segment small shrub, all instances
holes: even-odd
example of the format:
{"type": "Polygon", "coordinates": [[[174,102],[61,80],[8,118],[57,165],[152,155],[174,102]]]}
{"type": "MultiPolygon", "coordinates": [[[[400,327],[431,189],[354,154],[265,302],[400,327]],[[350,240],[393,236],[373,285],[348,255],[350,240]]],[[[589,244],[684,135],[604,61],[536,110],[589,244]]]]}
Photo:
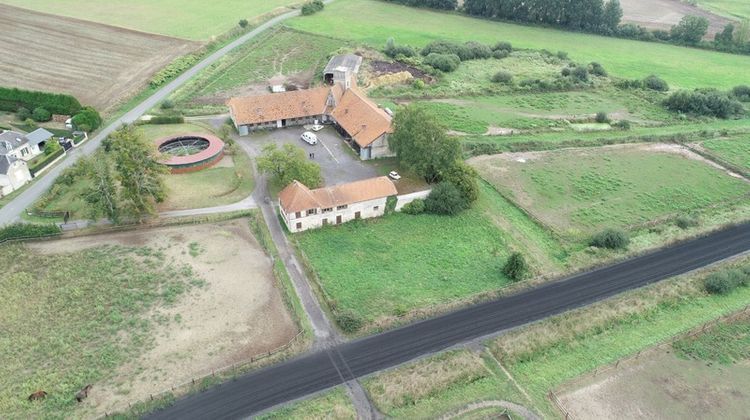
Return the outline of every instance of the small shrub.
{"type": "Polygon", "coordinates": [[[431,53],[424,58],[424,63],[434,68],[444,72],[451,72],[456,70],[460,64],[460,59],[458,55],[454,54],[449,54],[431,53]]]}
{"type": "Polygon", "coordinates": [[[569,56],[567,52],[563,51],[558,51],[556,54],[557,58],[558,58],[561,60],[568,60],[569,56]]]}
{"type": "Polygon", "coordinates": [[[492,82],[497,83],[505,84],[509,84],[511,83],[513,79],[513,75],[510,73],[506,71],[499,71],[492,76],[492,82]]]}
{"type": "Polygon", "coordinates": [[[566,67],[561,70],[561,75],[565,77],[567,77],[571,75],[571,69],[568,67],[566,67]]]}
{"type": "Polygon", "coordinates": [[[602,65],[596,62],[593,62],[589,64],[589,68],[588,70],[591,74],[602,77],[606,77],[607,76],[607,72],[606,71],[602,65]]]}
{"type": "Polygon", "coordinates": [[[362,320],[350,311],[343,311],[335,314],[335,320],[341,330],[347,333],[355,333],[361,329],[363,324],[362,320]]]}
{"type": "Polygon", "coordinates": [[[509,56],[510,54],[510,52],[506,50],[497,50],[492,52],[492,57],[496,59],[503,59],[509,56]]]}
{"type": "Polygon", "coordinates": [[[626,120],[621,120],[611,124],[613,127],[618,128],[624,130],[629,130],[631,129],[631,125],[630,121],[626,120]]]}
{"type": "Polygon", "coordinates": [[[455,185],[447,182],[441,182],[434,187],[425,201],[425,209],[428,213],[443,215],[455,215],[468,208],[469,204],[455,185]]]}
{"type": "Polygon", "coordinates": [[[605,230],[593,236],[589,243],[590,245],[598,248],[615,249],[625,249],[629,244],[630,240],[628,236],[624,231],[617,229],[605,229],[605,230]]]}
{"type": "Polygon", "coordinates": [[[314,0],[310,2],[303,5],[301,11],[302,15],[308,16],[320,11],[324,9],[324,3],[320,0],[314,0]]]}
{"type": "Polygon", "coordinates": [[[419,199],[415,199],[402,207],[401,212],[412,215],[417,215],[425,212],[425,200],[419,199]]]}
{"type": "Polygon", "coordinates": [[[168,99],[166,100],[165,100],[160,104],[160,108],[166,110],[175,108],[174,107],[174,102],[168,99]]]}
{"type": "Polygon", "coordinates": [[[51,120],[52,116],[51,111],[50,113],[47,109],[40,107],[36,107],[32,112],[31,117],[34,121],[39,122],[46,122],[51,120]]]}
{"type": "Polygon", "coordinates": [[[247,19],[240,19],[238,23],[240,27],[244,29],[245,28],[249,25],[249,23],[247,19]]]}
{"type": "Polygon", "coordinates": [[[509,53],[513,51],[512,44],[508,42],[499,42],[497,43],[491,47],[492,51],[505,51],[509,52],[509,53]]]}
{"type": "Polygon", "coordinates": [[[684,230],[693,227],[699,226],[699,221],[696,217],[692,216],[679,216],[675,221],[675,225],[684,230]]]}
{"type": "Polygon", "coordinates": [[[740,101],[745,102],[750,102],[750,86],[744,85],[735,86],[732,90],[732,94],[734,98],[740,101]]]}
{"type": "Polygon", "coordinates": [[[387,41],[384,49],[384,53],[391,58],[395,58],[400,56],[407,57],[414,57],[417,53],[415,49],[409,46],[405,45],[397,45],[393,37],[390,37],[387,41]]]}
{"type": "Polygon", "coordinates": [[[518,281],[524,278],[528,271],[528,266],[526,261],[522,254],[518,252],[515,252],[510,255],[503,268],[503,274],[513,281],[518,281]]]}
{"type": "Polygon", "coordinates": [[[572,70],[571,75],[577,80],[581,82],[586,82],[589,80],[587,68],[579,66],[577,67],[576,67],[572,70]]]}
{"type": "Polygon", "coordinates": [[[606,113],[601,111],[596,113],[595,120],[598,123],[605,123],[609,122],[609,119],[606,113]]]}
{"type": "Polygon", "coordinates": [[[728,270],[710,274],[704,281],[704,287],[707,292],[711,294],[717,294],[724,295],[729,293],[736,289],[739,286],[747,283],[747,273],[736,270],[728,270]]]}
{"type": "Polygon", "coordinates": [[[23,107],[19,107],[17,111],[16,112],[16,116],[18,120],[23,121],[27,120],[27,119],[31,118],[31,111],[27,108],[23,107]]]}
{"type": "Polygon", "coordinates": [[[651,75],[642,80],[642,84],[645,88],[661,92],[665,92],[669,90],[669,86],[666,81],[655,75],[651,75]]]}
{"type": "Polygon", "coordinates": [[[415,79],[412,83],[413,88],[420,90],[421,90],[425,88],[425,82],[421,79],[415,79]]]}

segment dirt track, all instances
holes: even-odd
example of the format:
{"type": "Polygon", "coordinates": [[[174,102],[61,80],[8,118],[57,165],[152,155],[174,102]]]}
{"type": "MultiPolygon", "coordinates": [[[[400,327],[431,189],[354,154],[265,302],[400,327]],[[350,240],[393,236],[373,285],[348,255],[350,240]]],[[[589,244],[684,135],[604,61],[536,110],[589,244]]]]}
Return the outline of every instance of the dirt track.
{"type": "Polygon", "coordinates": [[[72,94],[84,104],[94,106],[101,111],[109,109],[122,99],[135,93],[143,88],[153,74],[177,57],[197,48],[199,44],[183,40],[129,30],[75,19],[44,14],[0,4],[0,14],[3,18],[3,28],[0,32],[0,50],[4,58],[0,61],[0,86],[18,87],[27,89],[72,94]]]}
{"type": "Polygon", "coordinates": [[[620,0],[623,11],[623,22],[637,24],[646,28],[668,30],[674,25],[678,24],[684,15],[693,15],[706,17],[709,21],[709,28],[707,34],[707,39],[713,39],[714,34],[721,31],[730,20],[712,13],[700,8],[682,2],[678,0],[620,0]]]}

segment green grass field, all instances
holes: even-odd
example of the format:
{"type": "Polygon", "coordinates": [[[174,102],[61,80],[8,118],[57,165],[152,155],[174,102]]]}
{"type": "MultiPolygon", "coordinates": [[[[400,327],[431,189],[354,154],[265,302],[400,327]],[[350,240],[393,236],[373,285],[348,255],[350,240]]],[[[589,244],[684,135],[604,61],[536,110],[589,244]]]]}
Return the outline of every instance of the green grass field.
{"type": "Polygon", "coordinates": [[[239,20],[243,18],[250,20],[284,6],[293,5],[301,2],[293,0],[224,0],[208,4],[199,0],[132,0],[116,2],[104,0],[70,0],[62,1],[40,0],[2,0],[3,3],[47,13],[77,18],[130,29],[199,41],[207,41],[214,37],[222,34],[238,24],[239,20]]]}
{"type": "Polygon", "coordinates": [[[296,238],[318,277],[325,294],[337,310],[350,312],[366,322],[405,314],[414,309],[449,303],[482,292],[496,290],[510,282],[500,271],[511,248],[524,250],[533,269],[557,267],[565,257],[556,240],[502,198],[488,185],[482,184],[480,197],[474,208],[454,217],[395,214],[386,217],[305,232],[296,238]]]}
{"type": "Polygon", "coordinates": [[[352,420],[356,419],[356,413],[349,397],[342,387],[337,387],[320,395],[278,409],[269,413],[256,417],[259,420],[305,420],[310,419],[343,420],[352,420]]]}
{"type": "Polygon", "coordinates": [[[745,170],[750,171],[750,136],[746,135],[735,138],[727,139],[714,139],[703,142],[702,146],[712,154],[716,155],[721,159],[745,170]]]}
{"type": "Polygon", "coordinates": [[[249,85],[261,85],[261,88],[266,88],[271,77],[280,75],[317,80],[331,53],[344,46],[343,42],[328,37],[311,35],[285,29],[276,28],[265,32],[255,40],[244,45],[226,56],[210,67],[204,70],[171,96],[179,108],[200,108],[217,102],[215,96],[224,97],[249,85]]]}
{"type": "Polygon", "coordinates": [[[745,69],[750,66],[750,57],[680,47],[668,45],[627,40],[536,27],[494,22],[467,17],[456,14],[442,13],[371,0],[339,0],[322,12],[313,16],[297,18],[287,23],[292,27],[318,34],[334,36],[365,43],[380,49],[389,37],[395,37],[398,43],[421,46],[435,39],[449,39],[457,41],[479,41],[489,43],[500,41],[511,41],[515,47],[568,52],[573,60],[584,62],[598,61],[615,76],[631,78],[642,78],[650,74],[658,74],[673,86],[686,88],[701,87],[727,88],[750,81],[750,76],[745,69]],[[340,31],[340,22],[348,22],[347,31],[340,31]]]}
{"type": "Polygon", "coordinates": [[[745,0],[698,0],[697,5],[702,8],[704,8],[720,15],[735,19],[750,19],[750,3],[745,0]]]}
{"type": "Polygon", "coordinates": [[[741,198],[750,192],[750,187],[746,182],[733,178],[703,162],[686,158],[678,154],[641,146],[619,148],[566,150],[514,157],[503,155],[476,158],[473,162],[483,177],[500,191],[558,233],[575,236],[592,233],[606,227],[628,227],[664,217],[698,213],[705,208],[741,198]]]}
{"type": "Polygon", "coordinates": [[[20,245],[0,246],[0,264],[5,272],[0,281],[0,345],[0,412],[4,418],[70,418],[78,406],[74,398],[75,393],[84,386],[109,377],[123,364],[149,346],[152,339],[153,309],[173,302],[195,285],[203,284],[189,269],[166,261],[160,252],[149,248],[97,247],[75,253],[58,255],[43,255],[20,245]],[[25,397],[41,388],[50,395],[42,402],[28,402],[25,397]]]}

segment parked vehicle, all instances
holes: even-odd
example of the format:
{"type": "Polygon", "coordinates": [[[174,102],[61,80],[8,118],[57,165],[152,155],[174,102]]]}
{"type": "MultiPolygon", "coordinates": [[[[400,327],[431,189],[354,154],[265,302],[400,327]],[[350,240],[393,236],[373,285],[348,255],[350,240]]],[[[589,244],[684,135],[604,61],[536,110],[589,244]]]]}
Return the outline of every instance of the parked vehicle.
{"type": "Polygon", "coordinates": [[[301,139],[310,145],[316,145],[318,142],[317,136],[314,133],[310,132],[305,132],[301,135],[301,139]]]}
{"type": "Polygon", "coordinates": [[[401,176],[395,171],[390,171],[388,175],[391,179],[396,180],[397,180],[401,179],[401,176]]]}

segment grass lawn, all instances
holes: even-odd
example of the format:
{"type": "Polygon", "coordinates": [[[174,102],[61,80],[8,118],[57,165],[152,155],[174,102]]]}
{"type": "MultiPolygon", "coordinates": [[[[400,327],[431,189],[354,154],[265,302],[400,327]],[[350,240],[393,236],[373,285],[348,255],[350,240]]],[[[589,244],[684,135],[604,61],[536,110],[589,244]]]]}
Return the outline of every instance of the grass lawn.
{"type": "Polygon", "coordinates": [[[505,195],[557,232],[566,235],[588,234],[606,227],[628,227],[668,216],[690,214],[723,202],[738,199],[750,192],[750,185],[702,162],[651,146],[629,146],[615,148],[566,150],[532,154],[490,156],[476,158],[472,161],[483,177],[505,195]]]}
{"type": "Polygon", "coordinates": [[[351,400],[343,388],[339,386],[318,396],[283,407],[266,414],[255,417],[259,420],[306,420],[310,419],[321,420],[354,420],[357,416],[351,400]]]}
{"type": "Polygon", "coordinates": [[[568,52],[573,60],[584,62],[598,61],[613,75],[628,78],[642,78],[651,74],[658,74],[673,86],[686,88],[705,87],[728,88],[750,81],[746,70],[750,65],[750,57],[660,44],[635,41],[537,27],[495,22],[467,17],[452,13],[444,13],[392,4],[373,0],[339,0],[322,12],[312,16],[296,18],[288,22],[289,26],[314,33],[334,36],[365,43],[380,49],[389,37],[394,37],[398,43],[422,46],[435,39],[450,39],[456,41],[479,41],[489,43],[508,41],[520,48],[559,50],[568,52]],[[340,31],[340,22],[348,22],[347,31],[340,31]]]}
{"type": "Polygon", "coordinates": [[[250,20],[280,7],[301,3],[294,0],[224,0],[209,4],[199,0],[130,0],[123,2],[114,2],[106,0],[68,0],[64,1],[42,0],[2,0],[3,3],[34,10],[147,32],[199,41],[206,41],[227,31],[237,24],[243,18],[250,20]]]}
{"type": "MultiPolygon", "coordinates": [[[[495,361],[486,354],[481,355],[469,350],[460,350],[445,353],[409,364],[365,379],[363,385],[377,409],[390,418],[415,419],[436,418],[461,408],[470,402],[499,400],[512,401],[523,404],[523,397],[498,367],[495,361]]],[[[495,417],[476,417],[480,418],[497,418],[495,417]]]]}
{"type": "Polygon", "coordinates": [[[512,207],[489,186],[483,185],[479,199],[473,208],[455,217],[395,214],[384,217],[306,232],[295,236],[318,277],[321,287],[332,308],[337,311],[346,311],[367,322],[403,315],[414,309],[455,302],[481,292],[496,290],[510,282],[500,271],[511,248],[533,249],[529,256],[530,264],[536,268],[557,264],[559,249],[553,239],[519,212],[513,212],[512,207]]]}
{"type": "MultiPolygon", "coordinates": [[[[697,3],[698,6],[709,10],[720,15],[735,19],[750,19],[750,3],[745,0],[699,0],[697,3]]],[[[735,31],[737,28],[735,24],[735,26],[735,31]]]]}
{"type": "Polygon", "coordinates": [[[721,159],[745,170],[750,171],[750,135],[746,135],[740,137],[728,139],[715,139],[704,141],[701,145],[712,154],[716,155],[721,159]]]}
{"type": "Polygon", "coordinates": [[[4,418],[55,418],[72,417],[77,405],[73,397],[84,385],[110,377],[120,365],[150,346],[153,308],[167,306],[200,282],[189,269],[166,262],[161,252],[147,248],[97,247],[71,254],[43,255],[20,245],[0,246],[0,264],[6,272],[0,279],[0,344],[0,410],[4,418]],[[40,388],[50,395],[42,402],[27,402],[26,397],[40,388]]]}
{"type": "Polygon", "coordinates": [[[226,96],[229,92],[249,85],[262,84],[262,89],[267,87],[269,78],[280,75],[289,76],[298,76],[303,79],[312,79],[317,81],[331,53],[345,45],[339,40],[323,36],[317,36],[281,28],[276,28],[264,32],[255,40],[245,44],[232,52],[210,67],[206,69],[172,95],[172,100],[180,107],[195,107],[205,103],[214,103],[213,96],[226,96]],[[204,100],[192,103],[198,98],[204,100]]]}
{"type": "MultiPolygon", "coordinates": [[[[636,299],[630,314],[611,320],[604,325],[579,332],[574,339],[551,340],[543,346],[534,348],[520,355],[504,359],[504,352],[496,347],[494,351],[499,359],[507,360],[506,367],[534,401],[535,408],[541,413],[552,418],[560,416],[546,398],[548,390],[555,389],[565,382],[644,349],[660,343],[704,323],[741,309],[750,301],[750,288],[744,287],[726,296],[706,295],[701,293],[667,299],[658,299],[648,310],[640,309],[644,301],[636,299]]],[[[571,323],[586,323],[585,319],[598,316],[589,308],[569,316],[571,323]]],[[[540,327],[554,329],[566,328],[553,318],[540,327]]],[[[597,309],[597,314],[608,313],[604,302],[597,309]]],[[[496,345],[508,339],[501,337],[495,341],[496,345]]],[[[512,340],[505,348],[513,348],[512,340]]],[[[545,331],[536,331],[537,336],[545,331]]]]}

